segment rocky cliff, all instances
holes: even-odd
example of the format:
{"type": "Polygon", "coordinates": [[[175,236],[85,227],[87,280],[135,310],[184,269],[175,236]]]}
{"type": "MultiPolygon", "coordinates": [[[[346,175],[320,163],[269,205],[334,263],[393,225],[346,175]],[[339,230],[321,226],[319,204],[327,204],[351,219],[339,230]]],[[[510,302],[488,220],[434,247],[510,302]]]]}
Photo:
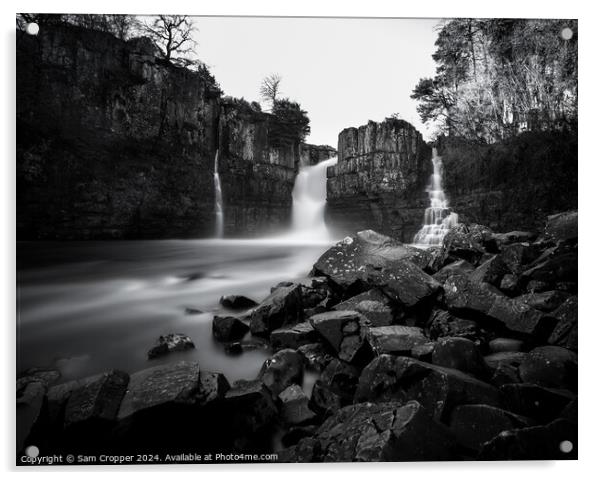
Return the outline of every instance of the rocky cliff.
{"type": "Polygon", "coordinates": [[[339,133],[338,148],[338,163],[328,170],[328,187],[327,222],[344,234],[363,229],[371,229],[389,234],[405,241],[410,241],[423,223],[424,210],[428,205],[428,196],[425,191],[432,169],[431,150],[423,140],[422,136],[410,123],[395,119],[388,119],[381,123],[370,122],[358,128],[348,128],[339,133]]]}
{"type": "Polygon", "coordinates": [[[222,181],[226,235],[252,235],[287,226],[290,218],[292,188],[301,157],[320,158],[322,148],[295,142],[280,142],[270,131],[276,119],[247,102],[224,98],[214,78],[204,68],[197,71],[174,66],[158,58],[152,42],[143,38],[124,42],[107,33],[66,25],[45,25],[36,37],[17,32],[17,232],[18,239],[152,238],[213,236],[215,227],[213,170],[216,150],[220,149],[219,170],[222,181]]]}
{"type": "Polygon", "coordinates": [[[552,214],[577,208],[577,137],[575,133],[567,132],[532,131],[492,145],[479,144],[456,138],[441,137],[437,143],[443,162],[443,183],[451,208],[459,214],[461,223],[477,222],[498,230],[541,230],[543,219],[552,214]]]}

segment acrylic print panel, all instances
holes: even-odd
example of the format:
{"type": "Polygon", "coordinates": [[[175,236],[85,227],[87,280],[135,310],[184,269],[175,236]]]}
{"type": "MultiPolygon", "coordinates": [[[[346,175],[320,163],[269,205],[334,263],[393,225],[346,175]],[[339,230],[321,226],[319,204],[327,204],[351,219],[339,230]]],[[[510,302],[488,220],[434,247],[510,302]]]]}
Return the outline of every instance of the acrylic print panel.
{"type": "Polygon", "coordinates": [[[17,92],[17,463],[21,465],[306,462],[577,459],[577,24],[576,20],[297,18],[18,14],[16,32],[17,92]]]}

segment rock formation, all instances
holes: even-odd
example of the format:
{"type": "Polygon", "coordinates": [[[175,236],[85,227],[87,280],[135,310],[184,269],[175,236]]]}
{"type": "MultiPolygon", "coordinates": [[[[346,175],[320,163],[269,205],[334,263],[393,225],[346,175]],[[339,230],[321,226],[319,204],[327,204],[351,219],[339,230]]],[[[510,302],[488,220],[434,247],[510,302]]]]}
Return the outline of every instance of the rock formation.
{"type": "Polygon", "coordinates": [[[372,229],[409,242],[422,225],[425,209],[428,205],[428,196],[425,191],[432,169],[431,150],[422,139],[422,135],[411,125],[404,121],[390,118],[381,123],[370,122],[358,128],[348,128],[339,133],[338,148],[338,163],[329,169],[327,215],[328,224],[346,234],[365,229],[372,229]]]}

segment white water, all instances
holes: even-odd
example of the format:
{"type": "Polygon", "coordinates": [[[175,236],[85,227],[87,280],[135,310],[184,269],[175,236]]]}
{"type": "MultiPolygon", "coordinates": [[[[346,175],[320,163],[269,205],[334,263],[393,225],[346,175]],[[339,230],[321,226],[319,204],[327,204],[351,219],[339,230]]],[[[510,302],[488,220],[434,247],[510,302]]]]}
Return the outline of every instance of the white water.
{"type": "Polygon", "coordinates": [[[310,243],[330,240],[330,235],[324,219],[324,213],[326,204],[327,182],[327,168],[338,162],[336,157],[321,162],[316,165],[301,167],[296,178],[292,194],[293,200],[291,237],[306,240],[310,243]]]}
{"type": "Polygon", "coordinates": [[[221,183],[218,170],[219,162],[219,149],[216,151],[214,163],[214,178],[215,200],[215,217],[216,221],[215,228],[215,236],[222,239],[224,230],[223,207],[222,192],[221,187],[221,183]]]}
{"type": "Polygon", "coordinates": [[[427,191],[429,193],[430,205],[425,211],[424,225],[414,238],[414,243],[421,245],[441,245],[445,236],[453,226],[457,225],[458,221],[458,215],[450,211],[442,184],[441,178],[442,160],[434,147],[432,153],[433,173],[427,191]]]}

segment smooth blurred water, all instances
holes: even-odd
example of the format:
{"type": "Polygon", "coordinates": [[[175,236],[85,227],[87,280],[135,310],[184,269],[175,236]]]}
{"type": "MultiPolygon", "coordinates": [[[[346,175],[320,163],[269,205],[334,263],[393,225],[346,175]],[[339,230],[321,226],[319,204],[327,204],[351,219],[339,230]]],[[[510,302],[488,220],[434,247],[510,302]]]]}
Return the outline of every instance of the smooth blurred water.
{"type": "Polygon", "coordinates": [[[223,346],[213,340],[211,330],[212,315],[223,311],[218,301],[223,294],[242,294],[259,301],[269,294],[269,288],[277,282],[304,277],[329,243],[319,242],[310,245],[276,238],[261,240],[179,240],[80,242],[21,242],[17,244],[18,355],[17,364],[18,372],[30,367],[58,367],[66,380],[116,368],[131,372],[158,364],[182,359],[199,361],[203,370],[223,372],[230,381],[242,378],[254,378],[268,354],[265,350],[247,351],[238,357],[224,354],[223,346]],[[196,349],[149,361],[145,355],[160,335],[173,332],[188,334],[195,343],[196,349]],[[184,313],[187,307],[202,310],[204,314],[192,315],[184,313]]]}

